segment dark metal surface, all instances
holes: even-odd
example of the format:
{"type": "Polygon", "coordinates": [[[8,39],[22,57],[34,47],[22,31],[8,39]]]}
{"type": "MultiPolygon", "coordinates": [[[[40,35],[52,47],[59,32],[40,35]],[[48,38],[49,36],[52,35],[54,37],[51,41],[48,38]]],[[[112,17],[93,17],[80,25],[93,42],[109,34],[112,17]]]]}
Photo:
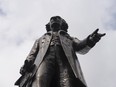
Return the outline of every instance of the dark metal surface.
{"type": "Polygon", "coordinates": [[[54,83],[53,87],[87,87],[80,65],[79,60],[78,62],[78,57],[76,56],[76,52],[83,54],[86,54],[91,48],[95,46],[95,45],[101,38],[101,37],[105,35],[105,34],[98,33],[98,29],[96,30],[86,38],[84,40],[80,40],[76,38],[72,37],[67,33],[68,25],[65,20],[58,16],[55,16],[51,18],[49,23],[46,26],[47,34],[46,32],[43,36],[36,40],[30,52],[25,61],[25,63],[21,69],[20,72],[23,75],[17,80],[18,81],[14,84],[17,85],[20,87],[51,87],[50,84],[58,81],[58,82],[60,85],[57,84],[56,86],[54,83]],[[35,67],[31,68],[33,65],[35,65],[35,67]],[[57,78],[56,77],[60,79],[55,80],[53,80],[57,78]],[[24,67],[28,65],[28,67],[24,67]],[[28,64],[26,64],[27,61],[28,64]]]}

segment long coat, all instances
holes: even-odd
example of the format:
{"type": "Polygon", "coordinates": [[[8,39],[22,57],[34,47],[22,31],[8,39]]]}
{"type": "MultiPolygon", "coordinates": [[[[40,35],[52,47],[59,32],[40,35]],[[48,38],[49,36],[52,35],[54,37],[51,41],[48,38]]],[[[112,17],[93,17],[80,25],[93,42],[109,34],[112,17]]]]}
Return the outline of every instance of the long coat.
{"type": "MultiPolygon", "coordinates": [[[[58,33],[60,39],[61,45],[63,49],[69,63],[75,76],[84,86],[85,87],[87,87],[86,83],[84,79],[83,74],[81,69],[80,64],[76,55],[76,52],[83,54],[87,53],[87,52],[92,48],[88,46],[87,43],[87,39],[81,40],[76,39],[78,38],[74,38],[70,36],[69,35],[69,34],[62,30],[61,29],[58,33]]],[[[41,37],[35,41],[34,45],[31,50],[29,54],[26,59],[26,60],[30,61],[31,59],[34,63],[35,57],[36,59],[38,56],[38,61],[35,61],[36,62],[40,65],[44,58],[44,55],[45,57],[47,51],[52,38],[52,31],[51,31],[49,32],[48,32],[41,37]]]]}

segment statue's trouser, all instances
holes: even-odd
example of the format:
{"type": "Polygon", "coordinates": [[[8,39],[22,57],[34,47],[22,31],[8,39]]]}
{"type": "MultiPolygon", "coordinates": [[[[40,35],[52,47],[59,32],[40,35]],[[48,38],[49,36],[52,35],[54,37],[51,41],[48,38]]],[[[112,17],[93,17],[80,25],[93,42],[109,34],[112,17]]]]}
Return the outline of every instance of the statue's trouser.
{"type": "Polygon", "coordinates": [[[68,62],[61,46],[50,46],[44,59],[37,71],[35,79],[32,85],[32,87],[74,87],[72,82],[73,82],[72,80],[74,76],[68,62]]]}

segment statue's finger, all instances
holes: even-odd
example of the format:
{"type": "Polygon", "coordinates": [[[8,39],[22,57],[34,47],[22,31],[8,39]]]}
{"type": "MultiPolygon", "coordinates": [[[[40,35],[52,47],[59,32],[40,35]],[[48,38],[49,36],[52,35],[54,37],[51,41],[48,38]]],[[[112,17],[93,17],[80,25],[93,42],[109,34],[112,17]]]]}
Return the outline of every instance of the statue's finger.
{"type": "Polygon", "coordinates": [[[99,30],[100,29],[96,29],[93,33],[93,34],[97,34],[97,33],[99,30]]]}
{"type": "Polygon", "coordinates": [[[100,37],[102,37],[106,35],[106,33],[102,33],[104,34],[99,34],[100,37]]]}

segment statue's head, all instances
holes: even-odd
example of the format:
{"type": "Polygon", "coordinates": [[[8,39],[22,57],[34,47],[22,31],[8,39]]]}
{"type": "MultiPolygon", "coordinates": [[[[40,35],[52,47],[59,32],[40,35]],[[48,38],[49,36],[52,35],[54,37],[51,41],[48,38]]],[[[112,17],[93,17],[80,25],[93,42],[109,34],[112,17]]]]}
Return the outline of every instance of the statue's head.
{"type": "Polygon", "coordinates": [[[58,30],[57,29],[63,30],[67,32],[68,26],[68,25],[64,19],[59,16],[54,16],[52,17],[51,17],[49,22],[50,23],[46,24],[46,28],[47,32],[52,30],[54,29],[58,30]]]}

